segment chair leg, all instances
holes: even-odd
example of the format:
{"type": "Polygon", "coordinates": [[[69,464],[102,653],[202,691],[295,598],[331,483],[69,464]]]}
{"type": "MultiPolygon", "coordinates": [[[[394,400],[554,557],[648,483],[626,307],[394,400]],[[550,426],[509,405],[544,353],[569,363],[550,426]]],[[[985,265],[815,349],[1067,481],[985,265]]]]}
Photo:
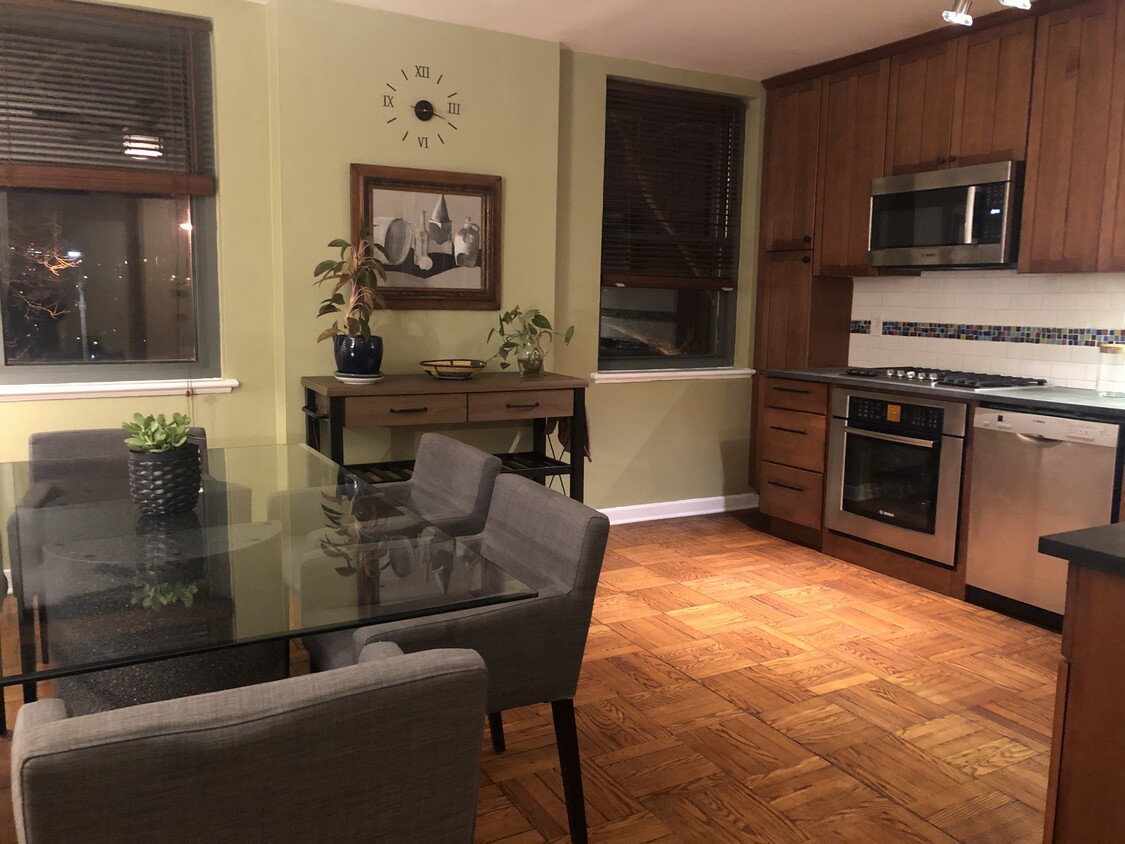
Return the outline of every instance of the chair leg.
{"type": "Polygon", "coordinates": [[[572,844],[587,844],[587,828],[576,723],[572,699],[556,700],[551,703],[554,726],[559,757],[572,844]]]}
{"type": "Polygon", "coordinates": [[[502,710],[488,714],[489,731],[493,748],[496,753],[502,753],[506,749],[502,716],[502,710]]]}
{"type": "Polygon", "coordinates": [[[48,625],[46,608],[43,603],[39,603],[38,608],[38,616],[40,632],[40,644],[42,660],[45,663],[49,663],[48,638],[48,625]]]}

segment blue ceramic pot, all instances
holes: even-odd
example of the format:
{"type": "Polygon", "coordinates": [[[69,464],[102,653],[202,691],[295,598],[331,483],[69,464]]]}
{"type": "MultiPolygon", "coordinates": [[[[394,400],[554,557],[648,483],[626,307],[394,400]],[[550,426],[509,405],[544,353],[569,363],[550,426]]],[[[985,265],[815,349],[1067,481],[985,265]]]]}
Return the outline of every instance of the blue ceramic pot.
{"type": "Polygon", "coordinates": [[[334,337],[334,353],[337,373],[353,375],[374,375],[379,373],[383,355],[383,342],[380,336],[369,337],[338,335],[334,337]]]}

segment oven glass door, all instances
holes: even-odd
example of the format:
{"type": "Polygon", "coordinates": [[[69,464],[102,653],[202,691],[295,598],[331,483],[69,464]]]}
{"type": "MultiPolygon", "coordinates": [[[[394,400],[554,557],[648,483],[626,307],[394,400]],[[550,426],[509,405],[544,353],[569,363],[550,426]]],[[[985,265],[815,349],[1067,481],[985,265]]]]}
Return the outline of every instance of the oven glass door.
{"type": "Polygon", "coordinates": [[[965,245],[999,244],[1003,241],[1008,183],[1000,182],[982,185],[962,186],[872,196],[870,250],[965,245]]]}
{"type": "Polygon", "coordinates": [[[907,437],[849,427],[845,430],[842,495],[841,509],[863,517],[931,535],[935,534],[941,443],[940,436],[934,439],[907,437]]]}

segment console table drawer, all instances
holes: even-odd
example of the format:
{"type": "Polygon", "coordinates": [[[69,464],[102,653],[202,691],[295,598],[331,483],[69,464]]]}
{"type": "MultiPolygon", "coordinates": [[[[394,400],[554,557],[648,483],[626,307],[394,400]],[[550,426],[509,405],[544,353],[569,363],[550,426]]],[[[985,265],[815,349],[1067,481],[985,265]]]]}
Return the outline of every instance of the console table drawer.
{"type": "Polygon", "coordinates": [[[468,395],[468,422],[499,421],[510,419],[528,419],[558,417],[568,417],[573,415],[573,390],[542,390],[532,391],[485,393],[472,393],[468,395]]]}
{"type": "Polygon", "coordinates": [[[467,421],[467,406],[465,393],[445,394],[352,397],[348,400],[345,411],[345,426],[376,426],[423,425],[445,423],[462,423],[467,421]]]}

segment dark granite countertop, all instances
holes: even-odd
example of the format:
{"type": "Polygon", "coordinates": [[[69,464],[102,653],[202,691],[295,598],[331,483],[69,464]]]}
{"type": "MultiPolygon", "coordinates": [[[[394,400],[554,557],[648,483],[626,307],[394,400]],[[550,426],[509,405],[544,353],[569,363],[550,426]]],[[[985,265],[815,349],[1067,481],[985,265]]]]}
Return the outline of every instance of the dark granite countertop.
{"type": "Polygon", "coordinates": [[[845,368],[821,368],[817,369],[773,369],[765,371],[766,376],[828,383],[832,385],[854,387],[909,395],[928,396],[945,400],[975,401],[985,404],[1025,409],[1031,411],[1056,412],[1068,415],[1078,414],[1115,422],[1125,422],[1125,398],[1099,397],[1095,390],[1047,386],[991,390],[976,392],[950,387],[935,386],[844,375],[845,368]]]}
{"type": "Polygon", "coordinates": [[[1125,522],[1053,534],[1041,537],[1038,546],[1040,553],[1065,559],[1075,564],[1105,571],[1118,576],[1125,576],[1125,522]]]}

